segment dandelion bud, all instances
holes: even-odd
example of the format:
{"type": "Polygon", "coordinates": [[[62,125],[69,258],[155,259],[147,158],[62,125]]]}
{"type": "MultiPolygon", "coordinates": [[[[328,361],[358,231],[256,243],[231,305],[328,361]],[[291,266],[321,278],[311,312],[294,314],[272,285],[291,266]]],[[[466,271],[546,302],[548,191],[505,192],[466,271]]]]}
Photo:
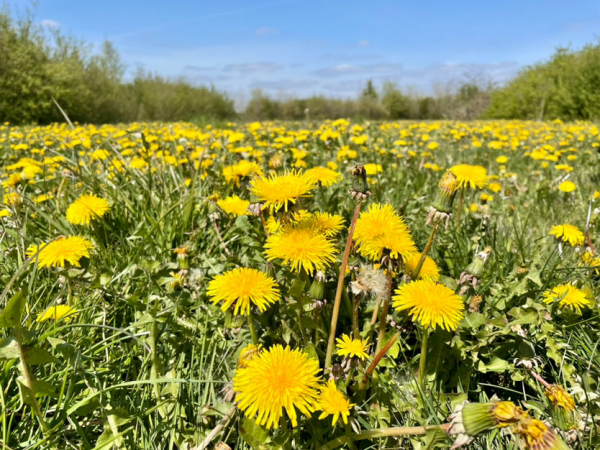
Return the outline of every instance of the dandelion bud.
{"type": "Polygon", "coordinates": [[[450,214],[452,210],[452,207],[455,196],[458,189],[457,178],[453,172],[447,171],[439,182],[439,189],[433,204],[432,207],[436,209],[437,211],[450,214]]]}
{"type": "Polygon", "coordinates": [[[468,283],[471,283],[474,289],[476,287],[480,280],[484,270],[485,264],[491,252],[491,247],[488,246],[482,251],[476,254],[473,260],[461,274],[459,281],[459,285],[464,285],[468,283]]]}
{"type": "Polygon", "coordinates": [[[177,259],[179,263],[179,266],[180,270],[185,270],[189,269],[189,250],[187,246],[182,246],[173,250],[173,254],[174,252],[177,256],[177,259]]]}
{"type": "Polygon", "coordinates": [[[456,409],[452,416],[450,431],[450,435],[465,435],[469,437],[474,437],[484,432],[497,428],[507,427],[512,424],[518,423],[525,415],[522,409],[511,402],[505,401],[499,401],[488,403],[468,403],[463,405],[456,409]]]}
{"type": "Polygon", "coordinates": [[[362,164],[355,164],[355,165],[351,172],[353,176],[352,188],[348,191],[353,199],[359,199],[364,200],[373,194],[369,191],[369,187],[367,181],[367,175],[366,170],[362,164]]]}
{"type": "Polygon", "coordinates": [[[309,296],[313,299],[318,301],[324,299],[324,283],[326,278],[324,273],[321,271],[317,271],[313,282],[309,290],[309,296]]]}
{"type": "Polygon", "coordinates": [[[551,402],[555,406],[560,407],[567,411],[575,411],[575,404],[573,399],[563,387],[555,384],[554,384],[545,389],[545,395],[551,402]]]}

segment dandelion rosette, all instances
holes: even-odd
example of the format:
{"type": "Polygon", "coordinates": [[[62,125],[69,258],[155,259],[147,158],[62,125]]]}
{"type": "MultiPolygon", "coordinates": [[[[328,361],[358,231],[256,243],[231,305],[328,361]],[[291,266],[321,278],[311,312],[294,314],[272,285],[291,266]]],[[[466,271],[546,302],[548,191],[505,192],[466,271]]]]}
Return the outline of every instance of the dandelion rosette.
{"type": "Polygon", "coordinates": [[[402,218],[396,214],[391,205],[372,204],[367,212],[362,213],[356,223],[354,239],[358,247],[360,254],[372,260],[380,260],[385,252],[389,252],[390,257],[395,259],[399,258],[405,261],[413,256],[417,251],[409,229],[402,218]]]}
{"type": "Polygon", "coordinates": [[[265,312],[268,306],[280,300],[280,294],[276,283],[272,278],[261,272],[255,269],[249,268],[237,268],[216,277],[208,284],[207,295],[210,297],[213,304],[223,302],[221,309],[223,312],[233,307],[233,314],[236,315],[240,314],[249,315],[251,305],[255,305],[261,312],[265,312]]]}
{"type": "Polygon", "coordinates": [[[409,310],[409,314],[413,320],[418,322],[425,328],[432,328],[440,327],[446,330],[455,330],[462,319],[464,314],[464,305],[461,297],[445,286],[429,280],[418,280],[400,286],[395,292],[396,294],[393,298],[393,307],[400,311],[409,310]]]}
{"type": "Polygon", "coordinates": [[[67,220],[74,225],[89,225],[92,220],[96,220],[101,218],[110,211],[110,206],[107,201],[92,194],[88,195],[83,195],[73,202],[69,207],[66,214],[67,220]]]}
{"type": "Polygon", "coordinates": [[[298,425],[298,417],[296,409],[307,417],[317,409],[315,403],[319,395],[319,362],[298,349],[293,350],[288,347],[284,348],[280,345],[276,345],[267,350],[262,351],[247,363],[246,367],[238,368],[233,381],[234,390],[237,394],[238,408],[243,411],[248,418],[255,418],[257,424],[271,429],[279,425],[284,408],[294,427],[298,425]]]}

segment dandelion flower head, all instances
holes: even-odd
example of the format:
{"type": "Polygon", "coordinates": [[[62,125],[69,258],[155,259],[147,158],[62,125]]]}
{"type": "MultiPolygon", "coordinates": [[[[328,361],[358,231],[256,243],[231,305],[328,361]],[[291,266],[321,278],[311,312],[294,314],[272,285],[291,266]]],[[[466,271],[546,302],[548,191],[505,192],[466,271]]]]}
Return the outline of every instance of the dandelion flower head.
{"type": "Polygon", "coordinates": [[[368,345],[367,340],[357,339],[352,339],[349,335],[344,334],[341,338],[336,339],[338,349],[337,354],[341,356],[346,356],[352,358],[356,357],[362,360],[367,359],[368,355],[367,351],[368,345]]]}
{"type": "Polygon", "coordinates": [[[89,225],[91,220],[95,220],[101,218],[110,210],[110,206],[107,201],[92,194],[88,195],[83,195],[73,202],[68,208],[66,216],[69,222],[75,225],[89,225]]]}
{"type": "Polygon", "coordinates": [[[459,188],[482,189],[488,184],[488,178],[486,169],[484,167],[465,164],[462,164],[451,167],[449,170],[455,175],[457,179],[456,181],[459,188]]]}
{"type": "Polygon", "coordinates": [[[257,424],[270,429],[278,426],[284,408],[294,427],[298,425],[298,415],[296,409],[306,416],[315,411],[315,403],[319,394],[319,362],[298,349],[292,350],[288,347],[284,348],[280,345],[276,345],[267,350],[262,351],[248,362],[246,367],[238,368],[233,381],[233,387],[237,395],[238,408],[243,411],[248,418],[255,418],[257,424]]]}
{"type": "Polygon", "coordinates": [[[80,267],[80,260],[85,257],[89,258],[89,250],[93,248],[93,243],[85,238],[78,236],[71,236],[57,239],[47,244],[33,245],[28,248],[26,253],[28,257],[35,256],[39,249],[39,253],[32,261],[32,263],[38,262],[39,267],[65,267],[65,263],[68,263],[75,267],[80,267]]]}
{"type": "Polygon", "coordinates": [[[575,226],[568,224],[554,226],[549,234],[554,236],[558,239],[568,243],[572,246],[576,246],[583,245],[584,241],[584,234],[575,226]]]}
{"type": "Polygon", "coordinates": [[[567,307],[578,312],[581,312],[581,308],[588,307],[590,302],[585,295],[584,292],[570,284],[565,284],[557,286],[551,290],[544,293],[544,303],[549,304],[559,302],[559,308],[567,307]]]}
{"type": "Polygon", "coordinates": [[[364,256],[374,260],[380,260],[384,251],[389,251],[392,258],[400,258],[405,261],[414,255],[418,251],[412,239],[410,231],[408,227],[400,216],[396,214],[392,206],[388,204],[384,205],[375,203],[377,204],[371,204],[368,211],[362,213],[356,223],[354,239],[358,246],[358,251],[364,256]]]}
{"type": "Polygon", "coordinates": [[[237,268],[221,275],[217,275],[209,284],[207,294],[210,297],[213,304],[222,303],[221,310],[225,311],[233,307],[234,316],[240,314],[249,315],[251,305],[256,305],[261,312],[265,311],[269,305],[274,303],[280,300],[280,294],[277,286],[274,280],[265,274],[255,269],[249,268],[237,268]]]}
{"type": "Polygon", "coordinates": [[[291,171],[281,175],[273,175],[270,177],[262,177],[254,180],[250,189],[251,193],[255,195],[264,204],[263,208],[268,208],[272,212],[273,210],[277,211],[282,208],[287,212],[289,204],[295,204],[299,199],[310,197],[310,193],[316,186],[313,181],[305,176],[302,172],[291,171]]]}
{"type": "Polygon", "coordinates": [[[344,424],[348,424],[348,417],[350,413],[350,409],[355,405],[350,403],[344,394],[337,387],[334,380],[329,380],[325,385],[320,388],[320,394],[317,400],[316,405],[317,410],[323,411],[319,417],[319,420],[323,419],[332,414],[332,425],[335,425],[341,415],[344,424]]]}
{"type": "Polygon", "coordinates": [[[418,280],[400,286],[395,292],[396,294],[393,298],[393,307],[400,311],[405,310],[409,310],[409,314],[413,320],[418,322],[425,328],[433,328],[440,327],[446,330],[455,330],[462,319],[464,314],[464,305],[461,297],[445,286],[429,280],[418,280]]]}

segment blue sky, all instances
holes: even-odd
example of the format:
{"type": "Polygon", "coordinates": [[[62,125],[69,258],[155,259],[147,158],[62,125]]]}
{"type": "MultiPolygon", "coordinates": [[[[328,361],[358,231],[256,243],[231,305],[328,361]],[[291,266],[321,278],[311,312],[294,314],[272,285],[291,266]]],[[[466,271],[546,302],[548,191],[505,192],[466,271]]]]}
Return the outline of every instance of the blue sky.
{"type": "MultiPolygon", "coordinates": [[[[432,92],[436,83],[456,84],[470,75],[501,83],[515,74],[520,67],[548,58],[557,46],[579,47],[600,38],[600,1],[577,0],[433,1],[385,1],[241,0],[197,1],[107,0],[101,1],[39,0],[35,13],[36,21],[95,44],[107,39],[112,41],[120,52],[130,74],[139,66],[162,75],[174,77],[182,76],[195,83],[212,84],[229,92],[240,101],[249,98],[252,89],[259,88],[275,96],[303,96],[318,93],[342,97],[356,95],[370,77],[378,84],[386,80],[394,81],[404,88],[432,92]]],[[[23,0],[12,0],[7,4],[21,9],[30,2],[23,0]]]]}

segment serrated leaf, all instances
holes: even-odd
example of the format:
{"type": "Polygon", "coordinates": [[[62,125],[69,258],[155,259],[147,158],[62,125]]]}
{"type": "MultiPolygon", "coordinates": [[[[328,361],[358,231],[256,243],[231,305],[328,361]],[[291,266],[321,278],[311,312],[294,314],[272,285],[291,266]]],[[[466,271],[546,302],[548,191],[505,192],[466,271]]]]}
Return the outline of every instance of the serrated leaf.
{"type": "Polygon", "coordinates": [[[60,361],[47,351],[41,348],[35,347],[24,347],[24,351],[26,360],[28,364],[33,365],[40,365],[48,363],[57,363],[60,361]]]}
{"type": "Polygon", "coordinates": [[[473,329],[473,330],[478,328],[486,324],[486,319],[484,315],[480,313],[470,313],[465,316],[461,324],[460,323],[461,328],[473,329]]]}
{"type": "Polygon", "coordinates": [[[23,309],[25,304],[28,293],[28,289],[24,288],[16,294],[9,300],[5,309],[0,314],[0,328],[7,328],[19,326],[23,309]]]}

